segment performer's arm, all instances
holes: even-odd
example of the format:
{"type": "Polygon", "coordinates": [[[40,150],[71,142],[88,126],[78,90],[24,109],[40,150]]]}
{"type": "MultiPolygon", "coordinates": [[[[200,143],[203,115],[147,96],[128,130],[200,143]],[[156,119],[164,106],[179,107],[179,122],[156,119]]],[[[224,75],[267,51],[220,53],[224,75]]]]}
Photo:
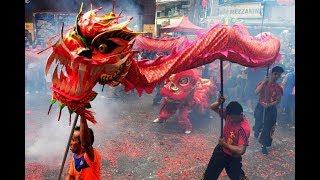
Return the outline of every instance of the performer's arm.
{"type": "Polygon", "coordinates": [[[220,96],[218,100],[219,101],[213,102],[210,106],[210,108],[217,113],[219,113],[219,109],[220,111],[219,107],[224,101],[225,103],[225,98],[222,96],[220,96]]]}
{"type": "Polygon", "coordinates": [[[74,168],[74,161],[72,160],[71,159],[70,164],[69,171],[67,176],[66,176],[65,180],[75,180],[75,176],[74,173],[75,175],[74,171],[73,166],[74,168]]]}
{"type": "Polygon", "coordinates": [[[266,107],[268,107],[276,105],[280,103],[283,92],[282,89],[277,93],[277,97],[276,100],[270,103],[266,104],[266,107]]]}
{"type": "Polygon", "coordinates": [[[86,153],[91,161],[94,161],[94,152],[93,150],[91,137],[89,127],[88,129],[87,120],[83,117],[81,117],[80,126],[80,135],[81,145],[85,148],[86,152],[86,153]]]}
{"type": "Polygon", "coordinates": [[[227,144],[224,138],[220,138],[219,140],[219,144],[226,148],[230,150],[235,157],[239,157],[245,153],[247,145],[235,145],[227,144]]]}
{"type": "Polygon", "coordinates": [[[265,78],[265,79],[260,82],[257,86],[255,90],[255,94],[259,94],[263,88],[264,86],[268,81],[268,77],[265,78]]]}

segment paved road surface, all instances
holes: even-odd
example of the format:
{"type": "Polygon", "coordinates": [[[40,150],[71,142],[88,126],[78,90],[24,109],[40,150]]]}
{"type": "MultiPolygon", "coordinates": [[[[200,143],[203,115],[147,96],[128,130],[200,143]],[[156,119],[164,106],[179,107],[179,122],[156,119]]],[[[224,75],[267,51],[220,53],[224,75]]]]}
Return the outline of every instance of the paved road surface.
{"type": "MultiPolygon", "coordinates": [[[[151,123],[157,116],[160,106],[152,106],[153,95],[145,95],[138,97],[134,94],[124,94],[119,98],[109,98],[106,92],[98,92],[99,94],[92,104],[98,124],[88,123],[95,133],[95,140],[94,145],[100,152],[102,156],[102,179],[121,180],[144,180],[148,179],[196,180],[200,178],[204,172],[214,147],[217,143],[220,132],[220,119],[216,114],[212,113],[213,118],[193,119],[194,129],[188,136],[180,129],[175,118],[171,118],[165,124],[151,123]]],[[[59,112],[57,104],[53,105],[51,113],[47,115],[50,100],[50,96],[45,94],[26,94],[25,139],[26,158],[25,171],[26,179],[57,179],[70,133],[68,110],[64,108],[60,121],[57,121],[59,112]]],[[[248,178],[253,180],[266,179],[295,179],[295,131],[294,126],[278,125],[275,132],[273,145],[271,146],[269,155],[263,155],[260,151],[260,145],[251,133],[250,144],[243,158],[243,168],[248,178]]],[[[63,175],[67,174],[71,152],[69,151],[64,168],[63,175]]],[[[252,127],[254,121],[252,114],[246,113],[252,127]]],[[[219,179],[229,179],[223,171],[219,179]]],[[[72,114],[72,121],[76,115],[72,114]]]]}

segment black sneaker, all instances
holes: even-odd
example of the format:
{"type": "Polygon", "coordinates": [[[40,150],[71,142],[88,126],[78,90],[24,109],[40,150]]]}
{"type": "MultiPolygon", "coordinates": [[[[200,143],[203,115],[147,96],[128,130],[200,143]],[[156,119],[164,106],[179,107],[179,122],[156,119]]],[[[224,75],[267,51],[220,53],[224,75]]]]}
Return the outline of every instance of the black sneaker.
{"type": "Polygon", "coordinates": [[[268,153],[267,147],[266,146],[262,146],[262,152],[261,150],[262,153],[267,155],[268,153]]]}

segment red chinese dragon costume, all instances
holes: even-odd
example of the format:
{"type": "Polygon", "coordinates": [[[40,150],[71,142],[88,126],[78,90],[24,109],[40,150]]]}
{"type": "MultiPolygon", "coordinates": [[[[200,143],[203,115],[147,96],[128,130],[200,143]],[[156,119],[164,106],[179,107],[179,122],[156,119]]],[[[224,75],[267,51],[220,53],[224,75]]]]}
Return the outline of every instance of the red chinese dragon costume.
{"type": "Polygon", "coordinates": [[[199,114],[204,114],[210,103],[217,94],[217,88],[215,84],[210,80],[201,78],[201,71],[197,69],[191,69],[175,74],[171,75],[165,82],[164,87],[160,91],[160,93],[164,98],[162,102],[162,107],[160,110],[158,118],[153,121],[161,123],[174,115],[178,110],[178,122],[180,126],[184,129],[186,134],[191,133],[192,129],[192,124],[189,117],[189,113],[193,110],[199,114]]]}
{"type": "MultiPolygon", "coordinates": [[[[96,97],[97,93],[92,88],[98,83],[102,85],[116,86],[121,83],[127,91],[135,89],[141,97],[143,91],[149,94],[153,92],[155,85],[162,82],[172,74],[195,68],[219,59],[237,63],[249,67],[263,67],[274,63],[280,56],[279,52],[280,44],[279,40],[272,36],[268,35],[258,40],[251,37],[245,27],[239,26],[232,27],[224,25],[218,24],[213,27],[193,41],[184,43],[179,47],[173,47],[170,55],[163,57],[159,57],[153,61],[144,60],[140,61],[135,60],[134,55],[138,52],[132,49],[135,42],[135,38],[144,32],[134,32],[127,27],[132,18],[119,23],[120,15],[116,15],[113,11],[99,16],[97,14],[102,8],[93,9],[85,13],[82,12],[82,5],[76,19],[76,24],[65,33],[62,26],[60,35],[49,39],[47,43],[52,50],[48,57],[45,71],[46,75],[55,61],[56,66],[52,76],[52,88],[53,93],[49,112],[53,104],[58,101],[60,109],[59,120],[62,108],[67,107],[71,116],[72,112],[84,117],[93,123],[97,122],[95,119],[92,111],[87,109],[91,107],[90,102],[96,97]],[[51,42],[55,40],[55,44],[51,42]]],[[[156,47],[163,47],[164,40],[158,40],[160,41],[149,45],[156,47]]]]}

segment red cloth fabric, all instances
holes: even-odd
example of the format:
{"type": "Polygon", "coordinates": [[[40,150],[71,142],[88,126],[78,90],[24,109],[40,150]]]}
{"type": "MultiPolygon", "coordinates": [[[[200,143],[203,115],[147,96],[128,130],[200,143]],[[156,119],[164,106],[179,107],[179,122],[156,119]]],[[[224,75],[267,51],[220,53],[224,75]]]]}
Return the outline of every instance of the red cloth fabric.
{"type": "Polygon", "coordinates": [[[183,106],[179,108],[179,112],[178,121],[179,125],[185,130],[190,131],[192,131],[192,125],[189,118],[189,112],[191,111],[192,107],[190,106],[183,106]]]}
{"type": "Polygon", "coordinates": [[[178,122],[181,127],[185,130],[193,131],[192,130],[192,125],[189,118],[189,112],[192,108],[192,106],[188,106],[187,104],[182,104],[169,102],[165,99],[163,102],[164,106],[161,108],[158,119],[159,118],[161,120],[165,120],[169,118],[175,114],[178,109],[179,114],[178,115],[178,122]]]}
{"type": "Polygon", "coordinates": [[[169,118],[175,114],[177,109],[177,105],[174,103],[168,103],[168,102],[165,98],[162,102],[163,106],[160,111],[159,114],[158,118],[161,120],[165,120],[169,118]]]}
{"type": "Polygon", "coordinates": [[[159,52],[165,52],[170,51],[175,47],[179,47],[181,46],[188,41],[187,37],[183,36],[179,37],[167,38],[154,38],[140,35],[136,37],[133,49],[144,50],[159,52]]]}
{"type": "MultiPolygon", "coordinates": [[[[280,98],[283,94],[283,88],[277,83],[272,83],[274,84],[268,83],[263,86],[259,95],[259,103],[261,104],[266,103],[270,103],[275,101],[280,98]],[[267,87],[267,91],[266,89],[267,87]]],[[[263,81],[260,81],[257,86],[259,86],[262,82],[263,81]]]]}

